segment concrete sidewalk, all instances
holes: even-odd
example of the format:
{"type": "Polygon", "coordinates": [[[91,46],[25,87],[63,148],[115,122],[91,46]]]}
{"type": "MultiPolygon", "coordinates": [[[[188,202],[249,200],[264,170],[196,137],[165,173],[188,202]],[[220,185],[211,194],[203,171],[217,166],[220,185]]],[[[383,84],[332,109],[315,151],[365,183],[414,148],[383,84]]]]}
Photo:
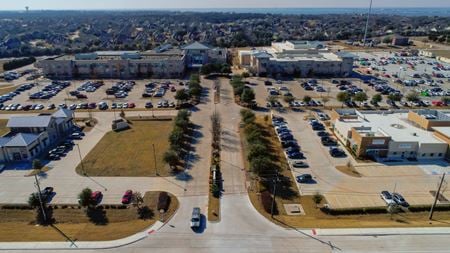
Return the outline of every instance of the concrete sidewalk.
{"type": "Polygon", "coordinates": [[[307,230],[301,229],[297,229],[297,231],[313,236],[373,236],[406,235],[443,235],[450,234],[450,227],[419,227],[415,228],[357,228],[335,229],[313,229],[307,230]]]}
{"type": "Polygon", "coordinates": [[[138,233],[125,238],[109,241],[78,241],[72,242],[68,241],[64,242],[8,242],[0,243],[0,250],[56,250],[79,249],[106,249],[117,248],[125,246],[137,242],[146,238],[152,234],[155,233],[166,224],[158,221],[150,227],[144,231],[138,233]]]}

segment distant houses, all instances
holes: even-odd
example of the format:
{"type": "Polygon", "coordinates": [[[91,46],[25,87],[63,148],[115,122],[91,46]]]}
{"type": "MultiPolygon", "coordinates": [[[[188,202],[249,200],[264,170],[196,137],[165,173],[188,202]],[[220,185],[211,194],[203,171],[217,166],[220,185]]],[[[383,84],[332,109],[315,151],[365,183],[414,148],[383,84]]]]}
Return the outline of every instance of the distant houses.
{"type": "Polygon", "coordinates": [[[50,147],[57,144],[61,141],[71,132],[73,125],[73,111],[65,109],[61,109],[50,115],[48,114],[43,114],[36,116],[23,116],[11,117],[7,124],[10,129],[10,132],[0,138],[0,162],[5,163],[9,162],[30,161],[41,154],[50,147]]]}

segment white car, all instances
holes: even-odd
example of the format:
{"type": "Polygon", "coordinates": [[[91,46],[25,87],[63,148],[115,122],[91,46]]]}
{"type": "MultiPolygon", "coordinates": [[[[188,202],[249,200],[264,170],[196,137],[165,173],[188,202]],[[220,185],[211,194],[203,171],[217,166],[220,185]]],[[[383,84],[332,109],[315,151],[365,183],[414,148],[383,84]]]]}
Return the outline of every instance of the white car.
{"type": "Polygon", "coordinates": [[[192,216],[190,222],[190,227],[194,229],[199,228],[201,224],[201,211],[199,207],[194,207],[196,208],[193,208],[192,216]]]}
{"type": "Polygon", "coordinates": [[[384,200],[387,205],[394,204],[395,202],[391,193],[387,191],[383,191],[380,193],[380,197],[384,200]]]}

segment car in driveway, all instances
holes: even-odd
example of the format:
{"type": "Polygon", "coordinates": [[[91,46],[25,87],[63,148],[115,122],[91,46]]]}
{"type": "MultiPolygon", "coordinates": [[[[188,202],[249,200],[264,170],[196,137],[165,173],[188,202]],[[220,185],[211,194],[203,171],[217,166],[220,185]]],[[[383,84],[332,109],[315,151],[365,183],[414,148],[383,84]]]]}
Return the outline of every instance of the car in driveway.
{"type": "Polygon", "coordinates": [[[122,204],[130,204],[132,199],[133,194],[132,190],[127,190],[124,194],[122,198],[122,204]]]}
{"type": "Polygon", "coordinates": [[[101,202],[103,195],[101,191],[94,191],[96,192],[92,192],[91,197],[91,198],[94,202],[95,204],[99,204],[101,202]]]}
{"type": "Polygon", "coordinates": [[[192,213],[190,222],[190,226],[192,229],[196,229],[200,227],[201,223],[201,211],[199,207],[194,207],[192,213]]]}
{"type": "Polygon", "coordinates": [[[312,181],[313,179],[311,175],[309,174],[302,174],[304,175],[297,176],[296,179],[298,183],[307,183],[312,181]]]}
{"type": "Polygon", "coordinates": [[[404,207],[408,207],[409,205],[409,203],[405,200],[401,194],[397,193],[393,193],[392,196],[393,200],[399,205],[404,207]]]}
{"type": "Polygon", "coordinates": [[[302,161],[293,161],[295,162],[291,162],[292,167],[297,168],[308,168],[309,166],[308,164],[302,161]]]}
{"type": "Polygon", "coordinates": [[[392,195],[389,191],[382,191],[380,194],[381,199],[383,199],[386,204],[389,205],[395,203],[395,202],[392,195]]]}

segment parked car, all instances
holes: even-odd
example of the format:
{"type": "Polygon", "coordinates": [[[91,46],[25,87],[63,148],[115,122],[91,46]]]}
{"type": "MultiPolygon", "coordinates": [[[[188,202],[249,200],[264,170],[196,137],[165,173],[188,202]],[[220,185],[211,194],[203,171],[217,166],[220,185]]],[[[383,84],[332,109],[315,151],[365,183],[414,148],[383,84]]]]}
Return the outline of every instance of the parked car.
{"type": "Polygon", "coordinates": [[[124,194],[122,198],[122,204],[130,204],[132,199],[133,194],[132,190],[127,190],[124,194]]]}
{"type": "Polygon", "coordinates": [[[401,194],[397,193],[393,193],[392,195],[393,199],[397,204],[402,206],[404,207],[408,207],[409,205],[409,203],[405,200],[401,194]]]}
{"type": "Polygon", "coordinates": [[[51,196],[53,193],[54,188],[52,187],[46,187],[42,190],[41,191],[41,197],[42,197],[44,201],[48,201],[48,200],[51,196]]]}
{"type": "Polygon", "coordinates": [[[346,154],[342,149],[334,147],[332,149],[331,147],[329,152],[332,157],[346,157],[346,154]]]}
{"type": "Polygon", "coordinates": [[[190,227],[193,229],[199,228],[201,224],[201,211],[199,207],[194,207],[193,209],[191,218],[190,223],[190,227]]]}
{"type": "Polygon", "coordinates": [[[91,195],[91,199],[96,203],[94,204],[99,204],[101,201],[103,196],[102,192],[98,191],[93,192],[91,195]]]}
{"type": "Polygon", "coordinates": [[[302,161],[294,161],[296,162],[292,162],[292,166],[295,168],[308,168],[309,166],[308,164],[302,161]]]}
{"type": "Polygon", "coordinates": [[[384,200],[387,205],[395,203],[395,202],[391,193],[387,191],[382,191],[380,195],[380,197],[384,200]]]}
{"type": "Polygon", "coordinates": [[[313,179],[311,175],[309,174],[302,174],[304,175],[297,176],[296,179],[298,183],[307,183],[312,181],[313,179]]]}

